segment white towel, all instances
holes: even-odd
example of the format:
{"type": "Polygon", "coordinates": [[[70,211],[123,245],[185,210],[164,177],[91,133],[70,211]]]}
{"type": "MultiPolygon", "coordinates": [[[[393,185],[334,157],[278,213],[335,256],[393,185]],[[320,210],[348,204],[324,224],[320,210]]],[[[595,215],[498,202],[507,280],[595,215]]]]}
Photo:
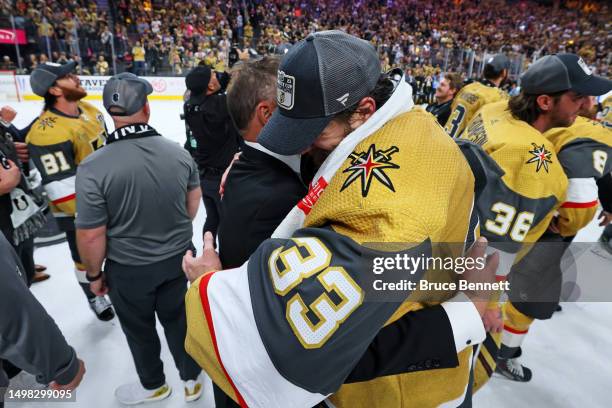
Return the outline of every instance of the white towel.
{"type": "Polygon", "coordinates": [[[341,143],[334,149],[321,166],[315,175],[309,189],[309,194],[291,210],[274,232],[271,238],[290,238],[294,231],[303,227],[308,208],[312,206],[323,192],[329,182],[358,144],[377,131],[385,124],[396,117],[411,110],[414,106],[411,87],[402,77],[392,95],[383,106],[379,109],[362,125],[345,137],[341,143]]]}

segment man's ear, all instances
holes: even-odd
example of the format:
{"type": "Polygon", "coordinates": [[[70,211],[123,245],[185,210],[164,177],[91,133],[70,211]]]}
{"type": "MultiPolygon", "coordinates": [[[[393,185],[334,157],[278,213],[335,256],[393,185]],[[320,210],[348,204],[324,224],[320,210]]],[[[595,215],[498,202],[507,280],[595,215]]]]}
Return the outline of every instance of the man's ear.
{"type": "Polygon", "coordinates": [[[256,107],[255,115],[257,120],[262,127],[266,124],[272,115],[273,111],[275,110],[275,106],[274,102],[265,100],[258,103],[256,107]]]}
{"type": "Polygon", "coordinates": [[[539,95],[536,99],[536,103],[540,110],[544,112],[548,112],[551,111],[554,105],[554,100],[551,96],[547,95],[539,95]]]}
{"type": "Polygon", "coordinates": [[[63,91],[58,86],[54,85],[55,86],[50,87],[48,91],[50,94],[56,97],[59,97],[63,95],[63,91]]]}
{"type": "Polygon", "coordinates": [[[358,107],[355,113],[351,117],[349,121],[350,126],[353,130],[362,125],[366,121],[373,115],[377,108],[375,100],[369,96],[361,99],[359,103],[358,107]]]}

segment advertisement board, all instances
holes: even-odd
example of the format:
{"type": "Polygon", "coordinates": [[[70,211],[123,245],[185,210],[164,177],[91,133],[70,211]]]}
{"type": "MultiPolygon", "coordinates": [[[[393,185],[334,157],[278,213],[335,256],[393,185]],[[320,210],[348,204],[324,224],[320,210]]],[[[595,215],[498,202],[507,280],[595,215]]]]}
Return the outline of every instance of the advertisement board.
{"type": "MultiPolygon", "coordinates": [[[[153,92],[149,97],[150,100],[182,100],[186,89],[184,77],[142,77],[150,82],[153,88],[153,92]]],[[[87,91],[88,95],[85,99],[94,100],[101,100],[104,86],[110,77],[108,76],[79,76],[81,82],[81,86],[87,91]]],[[[38,100],[42,99],[34,94],[30,86],[29,75],[17,75],[17,84],[19,93],[23,100],[38,100]]]]}

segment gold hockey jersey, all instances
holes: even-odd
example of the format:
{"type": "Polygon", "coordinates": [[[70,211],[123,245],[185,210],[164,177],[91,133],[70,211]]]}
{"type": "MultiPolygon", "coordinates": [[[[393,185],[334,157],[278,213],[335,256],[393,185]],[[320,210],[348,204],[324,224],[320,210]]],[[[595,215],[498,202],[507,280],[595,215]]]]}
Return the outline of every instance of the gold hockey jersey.
{"type": "Polygon", "coordinates": [[[29,146],[30,155],[41,175],[43,185],[48,195],[52,211],[55,216],[74,216],[76,209],[75,179],[78,164],[94,151],[103,146],[106,140],[106,130],[103,115],[91,104],[81,101],[78,105],[80,113],[79,117],[71,117],[53,109],[44,111],[32,125],[26,139],[29,146]]]}
{"type": "MultiPolygon", "coordinates": [[[[474,197],[474,178],[469,166],[455,143],[444,134],[433,117],[421,109],[414,109],[389,123],[359,145],[334,177],[306,219],[305,227],[329,225],[336,231],[360,243],[375,242],[418,243],[429,237],[433,243],[463,243],[475,234],[475,215],[472,208],[474,197]],[[368,157],[384,165],[368,171],[362,160],[369,164],[368,157]],[[387,161],[380,152],[394,152],[387,161]],[[378,173],[386,174],[388,180],[378,173]]],[[[458,353],[459,366],[455,368],[432,370],[382,377],[370,381],[344,385],[330,399],[337,408],[432,407],[453,401],[459,405],[465,397],[473,354],[473,348],[469,347],[458,353]]],[[[448,300],[454,292],[430,294],[425,301],[418,294],[414,296],[422,301],[405,301],[387,323],[393,322],[406,313],[448,300]]],[[[443,275],[437,270],[429,270],[424,277],[429,281],[454,280],[458,275],[443,275]]],[[[447,256],[460,256],[459,252],[447,256]]],[[[436,256],[446,256],[438,252],[436,256]]]]}
{"type": "Polygon", "coordinates": [[[488,85],[481,82],[473,82],[460,90],[454,99],[451,108],[451,113],[445,125],[445,130],[451,137],[455,138],[459,136],[480,108],[488,104],[508,99],[507,93],[492,84],[488,85]]]}
{"type": "Polygon", "coordinates": [[[595,121],[582,117],[578,117],[572,126],[565,128],[554,128],[545,133],[546,138],[554,145],[555,151],[569,181],[566,200],[559,209],[558,226],[561,235],[566,237],[573,236],[593,219],[596,213],[598,204],[598,187],[595,181],[612,171],[612,127],[606,127],[604,123],[595,121]]]}
{"type": "MultiPolygon", "coordinates": [[[[357,145],[333,177],[307,216],[302,234],[331,231],[343,238],[323,243],[328,250],[297,252],[292,247],[275,249],[269,259],[261,254],[278,240],[266,240],[243,266],[233,270],[209,273],[193,283],[186,297],[188,328],[186,349],[224,391],[241,404],[255,407],[310,406],[307,402],[314,392],[325,395],[314,383],[323,382],[348,367],[328,367],[324,364],[313,367],[314,375],[303,376],[311,364],[296,364],[296,356],[309,353],[314,359],[343,342],[344,347],[325,358],[325,363],[352,351],[363,338],[350,329],[359,313],[383,302],[359,302],[358,297],[349,295],[365,288],[367,271],[348,264],[339,269],[334,263],[342,251],[342,239],[362,245],[369,243],[391,243],[409,247],[423,242],[460,243],[447,249],[440,245],[433,254],[459,257],[463,251],[462,244],[473,240],[477,229],[477,220],[474,209],[475,180],[467,161],[454,141],[446,135],[431,115],[420,109],[415,109],[395,118],[357,145]],[[273,305],[286,297],[288,303],[309,311],[295,314],[282,307],[274,313],[260,313],[258,304],[273,305]],[[284,367],[272,356],[292,344],[300,345],[292,356],[291,367],[284,367]],[[269,300],[257,293],[257,286],[266,287],[280,283],[279,278],[293,283],[285,289],[276,286],[269,300]],[[346,284],[327,284],[322,278],[332,271],[338,272],[338,279],[351,274],[356,278],[346,284]],[[265,381],[254,381],[250,375],[257,367],[268,367],[265,381]],[[254,327],[247,343],[233,349],[230,343],[234,337],[245,338],[250,326],[254,327]],[[276,340],[275,346],[248,353],[268,337],[276,340]],[[291,400],[279,401],[274,398],[284,390],[290,390],[291,400]],[[243,336],[225,335],[239,326],[243,336]],[[329,320],[328,315],[347,309],[347,313],[329,320]],[[321,304],[329,304],[331,309],[322,312],[321,304]],[[322,269],[330,260],[336,266],[322,269]],[[257,361],[250,369],[247,361],[257,361]],[[236,355],[251,357],[236,359],[236,355]],[[318,259],[326,260],[320,266],[318,259]],[[323,282],[313,286],[312,281],[323,282]]],[[[433,407],[446,403],[458,407],[467,395],[474,347],[468,346],[458,354],[459,367],[386,376],[369,381],[343,385],[329,398],[337,408],[433,407]]],[[[450,299],[455,292],[430,292],[427,301],[401,298],[381,324],[393,322],[406,313],[450,299]]],[[[455,272],[433,276],[437,271],[426,271],[428,280],[453,280],[459,278],[455,272]]],[[[375,324],[362,325],[378,330],[375,324]]]]}

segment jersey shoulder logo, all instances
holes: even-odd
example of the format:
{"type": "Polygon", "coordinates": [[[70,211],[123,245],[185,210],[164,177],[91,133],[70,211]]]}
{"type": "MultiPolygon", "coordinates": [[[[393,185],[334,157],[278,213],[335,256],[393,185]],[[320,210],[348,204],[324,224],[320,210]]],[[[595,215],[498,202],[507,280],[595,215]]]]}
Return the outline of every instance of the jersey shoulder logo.
{"type": "Polygon", "coordinates": [[[548,173],[549,169],[548,164],[552,162],[551,158],[552,154],[550,151],[546,150],[544,143],[540,146],[532,142],[533,149],[528,152],[534,156],[528,160],[526,164],[532,163],[536,163],[536,172],[539,172],[542,167],[548,173]]]}
{"type": "Polygon", "coordinates": [[[366,152],[353,152],[349,157],[351,161],[351,165],[342,173],[350,173],[339,191],[344,190],[357,180],[361,180],[361,189],[362,197],[367,197],[373,179],[377,180],[390,190],[395,192],[393,184],[385,170],[390,169],[399,169],[400,166],[392,162],[391,157],[394,153],[399,152],[398,147],[392,146],[386,150],[377,150],[375,144],[371,144],[366,152]]]}
{"type": "Polygon", "coordinates": [[[38,129],[45,131],[48,128],[52,128],[54,127],[57,120],[57,118],[55,117],[47,117],[42,119],[41,119],[38,124],[38,129]]]}

